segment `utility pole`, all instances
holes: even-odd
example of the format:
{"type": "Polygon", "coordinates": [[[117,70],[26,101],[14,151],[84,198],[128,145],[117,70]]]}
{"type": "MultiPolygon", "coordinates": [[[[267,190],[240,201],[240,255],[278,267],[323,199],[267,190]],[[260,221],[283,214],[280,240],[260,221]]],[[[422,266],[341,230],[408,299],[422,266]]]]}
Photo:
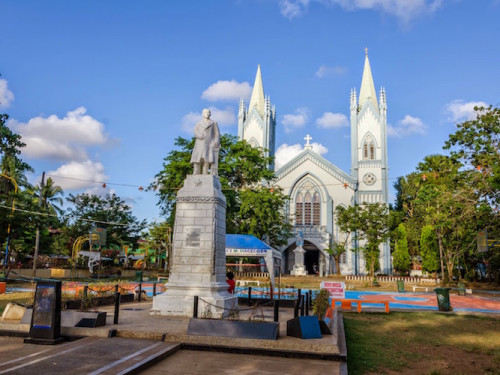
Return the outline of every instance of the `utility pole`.
{"type": "MultiPolygon", "coordinates": [[[[36,276],[36,267],[39,250],[40,230],[40,225],[38,222],[36,233],[35,247],[33,259],[33,271],[32,275],[34,279],[36,276]]],[[[39,201],[39,207],[42,208],[43,194],[44,183],[45,177],[45,172],[43,172],[42,177],[40,188],[39,201]]]]}

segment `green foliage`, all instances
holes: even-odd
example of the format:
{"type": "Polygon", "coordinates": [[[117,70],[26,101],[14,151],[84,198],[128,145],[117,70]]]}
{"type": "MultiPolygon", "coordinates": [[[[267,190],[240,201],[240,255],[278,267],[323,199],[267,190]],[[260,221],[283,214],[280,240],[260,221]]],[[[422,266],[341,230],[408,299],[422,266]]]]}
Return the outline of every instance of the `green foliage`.
{"type": "Polygon", "coordinates": [[[320,289],[320,290],[317,294],[315,299],[313,301],[313,314],[317,316],[319,320],[323,320],[327,310],[330,306],[330,294],[328,290],[326,289],[320,289]]]}
{"type": "Polygon", "coordinates": [[[393,255],[394,257],[394,268],[402,274],[407,274],[410,269],[411,265],[411,260],[410,255],[408,251],[408,246],[405,226],[401,223],[398,227],[397,231],[397,235],[395,239],[395,250],[393,255]]]}
{"type": "Polygon", "coordinates": [[[439,268],[439,253],[438,244],[434,229],[431,225],[425,225],[422,229],[420,244],[420,252],[422,259],[422,267],[423,271],[432,272],[436,272],[439,268]]]}
{"type": "Polygon", "coordinates": [[[275,188],[269,189],[265,187],[259,187],[252,189],[240,190],[240,204],[238,233],[252,234],[258,238],[264,239],[272,246],[277,247],[286,244],[288,239],[292,234],[292,226],[287,221],[283,208],[286,202],[286,198],[280,188],[275,188]]]}
{"type": "MultiPolygon", "coordinates": [[[[282,210],[286,202],[286,197],[279,188],[270,188],[275,174],[267,167],[272,163],[272,158],[263,156],[262,149],[254,148],[245,141],[238,141],[236,137],[226,134],[221,136],[221,149],[219,155],[218,174],[227,203],[226,218],[226,233],[251,233],[260,238],[265,238],[274,246],[279,246],[290,233],[291,227],[287,222],[282,210]]],[[[171,151],[164,160],[163,168],[156,176],[156,180],[149,188],[157,190],[161,210],[170,226],[173,227],[175,216],[175,202],[177,191],[181,188],[186,176],[192,172],[190,158],[194,145],[194,138],[190,140],[178,137],[175,144],[179,149],[171,151]]]]}
{"type": "Polygon", "coordinates": [[[90,233],[94,225],[108,230],[107,237],[107,247],[118,246],[131,244],[135,244],[139,238],[141,232],[146,226],[146,220],[140,221],[132,214],[130,206],[123,200],[114,194],[107,194],[104,198],[97,195],[84,194],[74,195],[70,194],[67,200],[75,206],[68,209],[68,216],[70,220],[70,229],[73,238],[90,233]]]}
{"type": "Polygon", "coordinates": [[[388,208],[384,204],[374,203],[373,204],[365,203],[362,205],[355,205],[347,208],[339,206],[337,209],[337,223],[340,229],[344,234],[348,235],[352,233],[356,233],[359,240],[365,240],[364,245],[359,247],[358,251],[361,251],[367,264],[370,275],[374,276],[375,271],[379,268],[379,257],[380,251],[379,246],[389,238],[390,229],[389,224],[390,224],[388,208]]]}

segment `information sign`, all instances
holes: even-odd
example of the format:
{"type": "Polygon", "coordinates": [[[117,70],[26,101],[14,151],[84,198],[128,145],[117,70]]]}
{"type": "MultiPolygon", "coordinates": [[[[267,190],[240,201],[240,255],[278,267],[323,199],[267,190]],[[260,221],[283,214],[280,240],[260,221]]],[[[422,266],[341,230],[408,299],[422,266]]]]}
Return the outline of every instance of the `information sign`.
{"type": "Polygon", "coordinates": [[[345,297],[345,283],[343,282],[326,281],[322,281],[321,284],[321,289],[327,289],[329,292],[331,297],[333,298],[340,299],[344,299],[345,297]]]}

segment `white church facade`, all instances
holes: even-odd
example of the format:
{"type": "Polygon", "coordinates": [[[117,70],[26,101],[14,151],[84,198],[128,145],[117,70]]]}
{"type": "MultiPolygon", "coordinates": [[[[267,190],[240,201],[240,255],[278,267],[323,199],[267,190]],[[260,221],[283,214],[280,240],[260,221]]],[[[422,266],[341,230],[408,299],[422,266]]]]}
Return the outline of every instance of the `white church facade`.
{"type": "MultiPolygon", "coordinates": [[[[340,264],[335,264],[333,258],[324,250],[334,243],[343,239],[335,221],[335,209],[339,206],[377,202],[388,204],[388,181],[386,95],[385,90],[381,89],[377,98],[369,60],[366,53],[359,97],[355,89],[351,90],[350,98],[351,154],[351,172],[347,173],[313,151],[309,142],[311,138],[307,135],[304,150],[297,156],[275,171],[277,184],[289,198],[286,213],[294,227],[294,231],[303,235],[304,264],[309,274],[317,273],[321,276],[335,272],[338,266],[343,274],[363,274],[367,272],[362,254],[348,250],[341,258],[340,264]]],[[[261,72],[259,65],[248,109],[241,99],[238,116],[238,136],[254,146],[268,150],[269,155],[274,156],[275,149],[276,110],[264,93],[261,72]]],[[[285,275],[293,269],[295,260],[296,236],[289,239],[288,244],[279,249],[282,254],[282,270],[285,275]]],[[[380,248],[380,272],[391,274],[392,268],[389,244],[385,243],[380,248]]],[[[349,249],[354,249],[358,244],[351,243],[349,249]]]]}

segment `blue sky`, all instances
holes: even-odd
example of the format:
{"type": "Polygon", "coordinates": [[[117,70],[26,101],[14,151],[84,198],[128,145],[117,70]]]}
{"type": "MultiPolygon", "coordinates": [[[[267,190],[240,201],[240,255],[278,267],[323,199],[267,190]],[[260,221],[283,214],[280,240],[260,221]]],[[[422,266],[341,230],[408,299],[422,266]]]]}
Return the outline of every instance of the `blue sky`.
{"type": "Polygon", "coordinates": [[[346,171],[350,168],[349,117],[349,93],[352,88],[359,90],[364,60],[364,50],[367,46],[376,88],[386,87],[390,130],[388,145],[391,186],[396,177],[412,172],[425,155],[439,152],[457,122],[469,118],[474,102],[499,106],[500,68],[500,0],[294,0],[92,1],[57,1],[0,0],[0,111],[11,115],[10,127],[22,135],[27,145],[23,156],[37,171],[31,178],[35,182],[45,170],[50,176],[67,176],[75,179],[53,178],[69,193],[114,191],[132,205],[136,216],[150,220],[160,217],[154,192],[139,191],[139,186],[146,187],[160,169],[177,136],[191,137],[191,128],[203,108],[210,107],[223,132],[238,134],[236,121],[239,98],[248,99],[258,64],[261,65],[265,92],[277,109],[277,139],[278,158],[283,159],[299,151],[308,133],[324,157],[346,171]]]}

